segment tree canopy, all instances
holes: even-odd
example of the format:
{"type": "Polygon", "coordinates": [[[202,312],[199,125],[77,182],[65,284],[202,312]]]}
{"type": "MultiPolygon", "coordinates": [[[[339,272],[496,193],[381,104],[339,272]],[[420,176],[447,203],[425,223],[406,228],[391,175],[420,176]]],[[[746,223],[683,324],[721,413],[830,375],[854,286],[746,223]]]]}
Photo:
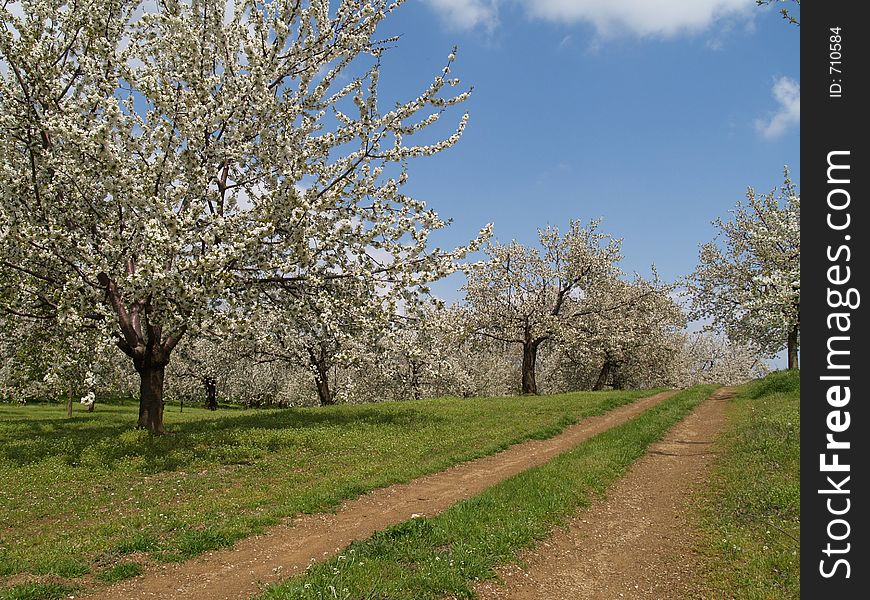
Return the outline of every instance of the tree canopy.
{"type": "Polygon", "coordinates": [[[745,202],[738,202],[729,221],[718,219],[713,223],[719,231],[718,239],[701,246],[698,268],[687,279],[691,298],[690,318],[710,320],[707,328],[724,331],[733,341],[756,345],[769,356],[787,347],[789,368],[797,368],[800,325],[800,196],[786,169],[783,186],[766,194],[757,194],[752,188],[748,189],[745,202]]]}
{"type": "Polygon", "coordinates": [[[345,0],[331,10],[329,1],[236,2],[231,15],[220,2],[162,0],[151,13],[134,0],[41,0],[22,4],[23,16],[0,9],[0,160],[3,187],[0,214],[0,307],[18,318],[58,322],[67,333],[91,328],[129,355],[141,379],[140,426],[161,432],[163,373],[178,342],[193,329],[204,327],[215,312],[239,316],[269,288],[301,296],[331,280],[357,278],[392,290],[418,286],[447,273],[468,248],[446,251],[427,249],[429,232],[446,224],[423,203],[402,193],[411,158],[434,154],[457,143],[468,117],[460,116],[455,131],[445,138],[410,144],[469,93],[445,94],[460,83],[450,76],[453,52],[428,87],[385,110],[377,103],[381,55],[392,41],[375,38],[376,26],[402,2],[345,0]]]}

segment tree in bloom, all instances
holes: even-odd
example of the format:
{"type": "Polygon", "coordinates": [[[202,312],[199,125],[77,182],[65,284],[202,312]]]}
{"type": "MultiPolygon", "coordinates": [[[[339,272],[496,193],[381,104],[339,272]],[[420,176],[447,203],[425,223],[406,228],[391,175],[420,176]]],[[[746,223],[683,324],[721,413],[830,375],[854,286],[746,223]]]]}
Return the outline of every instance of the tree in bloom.
{"type": "Polygon", "coordinates": [[[522,394],[537,394],[536,365],[539,347],[554,338],[564,325],[603,308],[574,300],[597,297],[595,290],[620,274],[616,264],[620,257],[621,241],[598,231],[600,221],[594,220],[584,228],[579,221],[571,221],[567,232],[562,236],[554,226],[539,231],[540,248],[525,247],[515,241],[506,245],[492,244],[486,249],[490,260],[468,268],[465,301],[469,309],[471,329],[478,335],[502,342],[518,345],[522,348],[522,394]]]}
{"type": "Polygon", "coordinates": [[[459,82],[450,76],[453,53],[429,86],[413,99],[379,107],[380,56],[393,40],[377,40],[375,29],[401,2],[345,0],[332,7],[327,0],[238,0],[227,7],[224,2],[161,0],[148,12],[137,0],[36,0],[0,7],[0,272],[0,307],[18,319],[55,321],[69,336],[90,328],[129,356],[140,379],[139,427],[163,433],[162,398],[166,366],[179,342],[207,325],[215,312],[246,319],[244,307],[272,289],[297,299],[326,280],[390,278],[397,286],[437,279],[467,248],[448,252],[426,249],[429,232],[444,225],[423,203],[402,193],[410,158],[434,154],[458,142],[468,115],[449,136],[412,144],[451,107],[466,99],[469,93],[445,94],[459,82]],[[392,257],[389,265],[362,258],[375,248],[392,257]]]}
{"type": "MultiPolygon", "coordinates": [[[[181,344],[173,357],[172,363],[168,366],[164,396],[168,400],[177,400],[181,403],[188,402],[204,402],[205,407],[213,411],[217,408],[219,388],[226,396],[227,390],[227,381],[237,369],[245,371],[249,378],[252,374],[251,366],[240,354],[238,344],[220,343],[220,338],[214,340],[202,335],[187,340],[181,344]]],[[[249,390],[255,386],[249,385],[249,390]]]]}
{"type": "Polygon", "coordinates": [[[187,340],[179,346],[167,371],[166,384],[164,395],[167,400],[195,404],[204,403],[205,408],[215,408],[218,401],[249,406],[286,406],[292,403],[299,403],[296,397],[289,403],[284,390],[295,383],[296,378],[308,385],[307,372],[288,369],[285,365],[260,360],[254,355],[252,346],[245,340],[202,335],[187,340]]]}
{"type": "Polygon", "coordinates": [[[519,369],[514,349],[508,344],[469,334],[467,324],[467,310],[458,306],[445,306],[440,302],[422,300],[390,318],[389,326],[374,344],[359,348],[355,363],[347,371],[347,399],[354,402],[390,399],[414,399],[449,395],[466,397],[475,396],[502,396],[518,393],[519,369]]]}
{"type": "Polygon", "coordinates": [[[720,239],[703,245],[700,251],[700,264],[687,280],[691,299],[690,317],[696,319],[710,319],[708,329],[724,331],[728,338],[739,344],[753,344],[770,356],[787,347],[789,369],[797,369],[800,331],[800,196],[786,169],[782,188],[760,196],[750,187],[746,193],[746,203],[738,202],[731,221],[715,220],[714,224],[719,230],[720,239]]]}
{"type": "Polygon", "coordinates": [[[706,332],[674,334],[677,342],[675,350],[671,355],[671,369],[669,378],[664,381],[663,385],[687,387],[702,384],[717,384],[734,385],[765,376],[769,371],[756,347],[735,343],[722,335],[706,332]]]}
{"type": "Polygon", "coordinates": [[[637,369],[638,364],[649,370],[661,371],[661,367],[648,358],[662,356],[661,349],[669,347],[669,336],[685,326],[685,315],[670,295],[673,286],[662,284],[654,270],[654,276],[648,280],[636,275],[632,282],[614,278],[601,285],[583,299],[570,301],[577,303],[577,312],[585,312],[584,317],[568,322],[558,337],[558,357],[567,369],[583,372],[591,364],[597,366],[597,374],[590,389],[601,390],[607,385],[619,389],[631,386],[633,378],[630,374],[637,369]]]}
{"type": "Polygon", "coordinates": [[[67,401],[67,415],[72,417],[73,401],[80,400],[90,413],[94,411],[98,378],[111,369],[111,359],[105,347],[98,345],[94,331],[84,331],[75,336],[66,336],[48,323],[36,321],[24,321],[6,314],[0,320],[0,398],[25,403],[31,399],[43,399],[65,397],[67,401]]]}
{"type": "Polygon", "coordinates": [[[252,356],[260,363],[277,363],[289,369],[301,368],[310,372],[320,405],[336,404],[336,391],[333,376],[337,369],[351,366],[359,357],[364,348],[372,346],[387,327],[391,316],[387,301],[379,292],[374,280],[350,277],[325,278],[316,289],[306,283],[297,283],[288,290],[265,290],[251,312],[250,343],[252,356]]]}
{"type": "MultiPolygon", "coordinates": [[[[391,319],[391,326],[381,337],[376,345],[377,353],[372,357],[376,363],[368,367],[377,372],[393,399],[418,399],[428,396],[458,393],[454,368],[450,356],[458,347],[458,338],[462,329],[460,312],[452,307],[445,307],[438,301],[426,301],[422,298],[391,319]]],[[[469,356],[465,356],[466,360],[475,360],[469,356]]]]}

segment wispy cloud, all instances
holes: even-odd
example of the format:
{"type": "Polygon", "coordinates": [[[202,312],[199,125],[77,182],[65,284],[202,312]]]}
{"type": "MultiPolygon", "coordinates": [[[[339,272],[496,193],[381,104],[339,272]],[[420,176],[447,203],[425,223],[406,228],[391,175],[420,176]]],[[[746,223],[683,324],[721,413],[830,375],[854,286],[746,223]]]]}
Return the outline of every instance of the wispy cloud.
{"type": "Polygon", "coordinates": [[[604,38],[622,35],[632,35],[640,37],[671,37],[684,33],[694,33],[706,30],[720,19],[749,13],[755,5],[754,0],[425,0],[450,23],[468,29],[483,25],[491,29],[497,24],[499,6],[508,4],[517,5],[530,17],[562,24],[586,23],[592,25],[599,36],[604,38]]]}
{"type": "Polygon", "coordinates": [[[757,119],[755,123],[756,129],[763,138],[770,139],[775,139],[781,136],[793,126],[798,126],[800,122],[800,86],[798,82],[788,77],[783,76],[776,79],[772,88],[772,95],[779,105],[778,110],[765,119],[757,119]]]}
{"type": "Polygon", "coordinates": [[[480,27],[490,32],[495,28],[498,22],[498,6],[499,0],[425,0],[433,9],[440,14],[447,24],[455,28],[466,30],[474,29],[480,27]]]}
{"type": "Polygon", "coordinates": [[[704,31],[720,17],[732,16],[754,5],[753,0],[522,0],[527,12],[534,17],[561,23],[587,23],[593,25],[600,36],[609,37],[620,35],[632,35],[640,37],[672,37],[682,33],[704,31]]]}

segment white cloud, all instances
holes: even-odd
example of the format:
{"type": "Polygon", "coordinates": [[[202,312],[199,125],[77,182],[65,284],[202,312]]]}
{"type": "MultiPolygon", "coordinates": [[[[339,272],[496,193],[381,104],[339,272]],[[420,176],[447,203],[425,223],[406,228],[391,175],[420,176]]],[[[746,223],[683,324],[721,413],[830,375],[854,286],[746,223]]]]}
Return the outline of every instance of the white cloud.
{"type": "Polygon", "coordinates": [[[499,5],[511,3],[520,6],[531,17],[563,24],[587,23],[592,25],[601,38],[627,34],[642,37],[670,37],[683,33],[704,31],[720,18],[748,14],[755,5],[754,0],[425,0],[451,24],[469,29],[481,24],[491,29],[496,25],[499,5]]]}
{"type": "Polygon", "coordinates": [[[497,25],[498,19],[497,3],[501,0],[425,0],[435,11],[439,13],[449,25],[456,28],[469,30],[480,26],[489,31],[497,25]]]}
{"type": "Polygon", "coordinates": [[[650,36],[669,37],[682,33],[703,31],[720,17],[733,16],[754,5],[753,0],[521,0],[530,15],[546,20],[562,23],[588,23],[593,25],[600,36],[607,37],[623,34],[629,34],[644,37],[650,36]]]}
{"type": "Polygon", "coordinates": [[[765,139],[775,139],[784,134],[790,127],[800,125],[800,86],[798,82],[788,77],[782,76],[775,81],[771,92],[779,105],[779,109],[766,119],[757,119],[755,123],[756,129],[765,139]]]}

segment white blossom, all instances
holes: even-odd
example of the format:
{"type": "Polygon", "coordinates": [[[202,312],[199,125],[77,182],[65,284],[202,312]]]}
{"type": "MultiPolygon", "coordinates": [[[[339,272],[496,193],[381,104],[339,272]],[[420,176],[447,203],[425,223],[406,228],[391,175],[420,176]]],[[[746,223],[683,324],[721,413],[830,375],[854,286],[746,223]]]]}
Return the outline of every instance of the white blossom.
{"type": "MultiPolygon", "coordinates": [[[[86,3],[57,0],[22,2],[23,17],[0,8],[0,177],[3,183],[0,226],[0,308],[19,319],[57,322],[64,333],[88,330],[113,341],[131,360],[141,379],[140,426],[162,433],[162,393],[165,367],[180,340],[215,327],[216,318],[228,332],[242,331],[270,288],[289,304],[327,289],[331,282],[352,279],[377,287],[413,288],[451,272],[458,260],[482,241],[451,251],[428,250],[429,233],[446,224],[421,201],[403,194],[409,158],[442,152],[458,142],[469,117],[461,114],[454,132],[442,140],[410,142],[420,132],[469,94],[443,95],[448,85],[441,72],[421,92],[383,112],[378,103],[381,55],[394,40],[377,40],[377,25],[400,3],[372,0],[258,2],[238,0],[231,15],[220,2],[161,2],[149,13],[136,0],[98,0],[86,3]],[[372,247],[394,257],[388,266],[365,257],[372,247]]],[[[324,302],[319,318],[336,329],[341,319],[324,302]]]]}
{"type": "Polygon", "coordinates": [[[619,275],[618,263],[621,241],[598,231],[600,221],[593,221],[585,228],[577,221],[572,221],[567,232],[562,236],[554,226],[539,231],[541,249],[525,247],[516,242],[505,245],[490,244],[487,249],[490,260],[468,268],[465,301],[470,310],[471,328],[476,334],[500,342],[519,345],[523,348],[522,393],[537,393],[535,367],[539,346],[553,339],[565,325],[603,307],[583,304],[583,299],[594,296],[598,288],[619,275]]]}
{"type": "Polygon", "coordinates": [[[690,316],[695,319],[709,319],[708,330],[724,331],[729,338],[739,343],[753,344],[770,357],[788,345],[790,368],[796,368],[800,326],[800,198],[786,168],[783,187],[761,196],[749,187],[746,203],[738,202],[731,221],[716,220],[714,224],[719,230],[720,239],[701,246],[700,263],[687,280],[692,302],[690,316]]]}

